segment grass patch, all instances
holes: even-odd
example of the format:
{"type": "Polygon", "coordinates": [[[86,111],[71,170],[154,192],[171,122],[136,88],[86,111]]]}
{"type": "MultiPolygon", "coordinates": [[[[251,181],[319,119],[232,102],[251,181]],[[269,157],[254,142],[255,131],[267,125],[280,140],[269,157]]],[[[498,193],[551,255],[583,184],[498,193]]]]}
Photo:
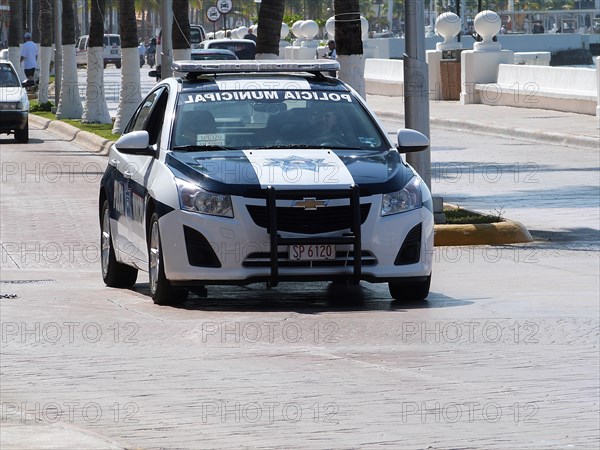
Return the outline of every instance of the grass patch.
{"type": "MultiPolygon", "coordinates": [[[[113,141],[118,139],[119,135],[112,133],[113,124],[98,124],[84,123],[79,119],[58,119],[82,130],[90,132],[108,140],[113,141]]],[[[51,112],[51,108],[53,105],[48,102],[48,104],[40,104],[36,101],[30,101],[30,112],[47,119],[52,120],[57,120],[56,115],[51,112]]]]}
{"type": "Polygon", "coordinates": [[[444,211],[446,218],[448,224],[479,224],[503,222],[504,220],[502,216],[503,212],[502,210],[498,210],[489,214],[482,214],[471,211],[465,210],[459,207],[454,208],[445,208],[444,211]]]}

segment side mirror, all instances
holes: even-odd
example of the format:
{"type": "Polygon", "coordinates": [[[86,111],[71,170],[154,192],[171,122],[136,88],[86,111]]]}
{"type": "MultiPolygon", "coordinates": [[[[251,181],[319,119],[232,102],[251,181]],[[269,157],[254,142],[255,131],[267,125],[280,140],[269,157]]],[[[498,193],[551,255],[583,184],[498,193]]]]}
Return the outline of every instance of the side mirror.
{"type": "Polygon", "coordinates": [[[411,129],[398,129],[397,139],[398,143],[397,148],[400,153],[408,153],[421,151],[426,149],[430,146],[430,142],[428,138],[423,134],[415,130],[411,129]]]}
{"type": "Polygon", "coordinates": [[[123,154],[155,156],[155,152],[149,145],[149,136],[148,132],[144,130],[134,131],[121,136],[114,144],[116,149],[123,154]]]}
{"type": "Polygon", "coordinates": [[[160,76],[156,70],[152,70],[148,72],[148,76],[153,78],[160,77],[160,76]]]}

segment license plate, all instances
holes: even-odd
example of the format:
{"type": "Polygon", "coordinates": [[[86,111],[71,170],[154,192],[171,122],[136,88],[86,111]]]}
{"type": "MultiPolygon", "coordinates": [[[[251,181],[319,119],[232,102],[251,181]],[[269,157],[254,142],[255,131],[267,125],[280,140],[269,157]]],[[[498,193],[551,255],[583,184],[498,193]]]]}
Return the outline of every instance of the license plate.
{"type": "Polygon", "coordinates": [[[289,245],[289,260],[296,261],[332,260],[335,259],[336,253],[335,245],[316,244],[306,245],[298,244],[300,245],[289,245]]]}
{"type": "Polygon", "coordinates": [[[111,49],[111,54],[118,54],[118,50],[114,49],[112,51],[111,49]]]}

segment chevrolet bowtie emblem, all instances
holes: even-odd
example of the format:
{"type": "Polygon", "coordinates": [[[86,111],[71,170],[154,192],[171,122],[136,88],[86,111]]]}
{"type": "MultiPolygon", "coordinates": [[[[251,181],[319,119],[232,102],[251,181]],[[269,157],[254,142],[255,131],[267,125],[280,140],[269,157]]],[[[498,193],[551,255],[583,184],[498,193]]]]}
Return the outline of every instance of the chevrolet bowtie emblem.
{"type": "Polygon", "coordinates": [[[298,200],[293,203],[293,207],[298,208],[303,208],[306,210],[315,210],[320,207],[324,207],[328,204],[326,200],[318,200],[315,198],[303,198],[303,200],[298,200]]]}

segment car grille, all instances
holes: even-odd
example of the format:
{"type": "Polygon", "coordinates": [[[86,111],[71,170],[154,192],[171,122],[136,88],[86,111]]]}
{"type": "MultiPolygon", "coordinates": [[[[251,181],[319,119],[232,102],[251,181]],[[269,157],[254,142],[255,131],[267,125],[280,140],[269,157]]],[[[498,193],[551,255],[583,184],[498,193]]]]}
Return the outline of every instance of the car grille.
{"type": "MultiPolygon", "coordinates": [[[[347,229],[351,227],[352,219],[352,212],[350,206],[335,206],[331,207],[324,207],[313,210],[305,210],[301,208],[285,207],[276,207],[277,221],[277,230],[280,231],[304,234],[314,234],[325,233],[347,229]]],[[[267,209],[265,206],[247,205],[247,209],[255,224],[263,228],[267,228],[268,222],[267,209]]],[[[361,225],[365,221],[369,213],[371,204],[360,204],[361,225]]]]}
{"type": "MultiPolygon", "coordinates": [[[[287,252],[278,252],[278,267],[282,268],[289,267],[345,267],[352,268],[354,257],[353,251],[337,251],[335,259],[331,260],[309,261],[290,261],[287,252]]],[[[271,267],[270,252],[255,252],[247,255],[243,262],[243,267],[271,267]]],[[[377,264],[377,260],[373,253],[369,251],[361,251],[361,266],[372,266],[377,264]]]]}

